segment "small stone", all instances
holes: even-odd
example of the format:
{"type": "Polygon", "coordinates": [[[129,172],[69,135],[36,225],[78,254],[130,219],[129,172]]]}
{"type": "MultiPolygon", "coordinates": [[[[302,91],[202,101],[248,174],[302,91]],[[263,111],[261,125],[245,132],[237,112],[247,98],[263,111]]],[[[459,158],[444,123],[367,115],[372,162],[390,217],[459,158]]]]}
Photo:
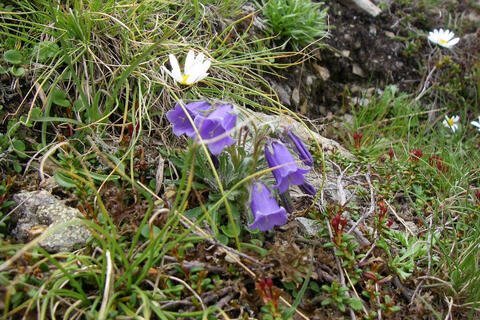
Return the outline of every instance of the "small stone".
{"type": "Polygon", "coordinates": [[[305,77],[305,85],[308,87],[310,87],[315,83],[313,82],[317,79],[316,78],[313,74],[310,74],[305,77]]]}
{"type": "Polygon", "coordinates": [[[290,96],[292,91],[290,87],[286,85],[284,86],[279,84],[273,81],[271,85],[273,89],[274,89],[278,96],[282,104],[288,106],[291,104],[290,96]]]}
{"type": "Polygon", "coordinates": [[[385,33],[386,36],[392,39],[396,36],[395,35],[393,32],[387,31],[385,33]]]}
{"type": "Polygon", "coordinates": [[[363,70],[358,64],[354,63],[352,66],[352,73],[361,77],[364,78],[366,77],[365,72],[363,70]]]}
{"type": "Polygon", "coordinates": [[[327,81],[330,77],[330,73],[328,69],[315,63],[314,62],[313,66],[316,71],[323,81],[327,81]]]}
{"type": "MultiPolygon", "coordinates": [[[[50,192],[44,190],[29,192],[21,192],[14,195],[13,199],[17,207],[11,218],[16,225],[12,232],[12,236],[21,242],[28,242],[41,235],[48,230],[66,222],[83,217],[79,210],[74,208],[69,207],[55,197],[50,192]]],[[[70,252],[79,247],[85,246],[86,242],[90,235],[90,231],[84,225],[80,224],[66,227],[59,230],[39,242],[39,246],[51,253],[62,252],[70,252]]]]}
{"type": "Polygon", "coordinates": [[[418,229],[417,225],[414,222],[410,221],[406,221],[405,223],[405,227],[411,232],[415,235],[417,235],[419,230],[418,229]]]}
{"type": "Polygon", "coordinates": [[[292,92],[291,99],[291,100],[293,103],[293,105],[298,106],[300,105],[300,93],[298,88],[294,88],[292,92]]]}
{"type": "Polygon", "coordinates": [[[319,228],[319,222],[316,220],[314,220],[302,217],[298,217],[294,219],[298,222],[298,223],[305,236],[315,236],[318,234],[319,228]]]}

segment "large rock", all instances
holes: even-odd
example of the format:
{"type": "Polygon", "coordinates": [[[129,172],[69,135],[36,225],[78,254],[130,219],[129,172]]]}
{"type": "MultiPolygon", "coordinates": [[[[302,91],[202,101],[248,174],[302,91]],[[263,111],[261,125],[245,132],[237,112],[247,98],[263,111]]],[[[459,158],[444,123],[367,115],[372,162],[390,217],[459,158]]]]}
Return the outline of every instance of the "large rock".
{"type": "Polygon", "coordinates": [[[333,153],[338,153],[347,158],[353,158],[353,155],[336,141],[326,138],[317,133],[307,128],[297,120],[285,114],[279,115],[269,115],[259,112],[255,112],[251,111],[249,115],[256,125],[258,127],[269,122],[272,126],[281,127],[293,128],[295,132],[302,140],[307,141],[317,140],[319,144],[327,155],[333,153]]]}
{"type": "MultiPolygon", "coordinates": [[[[19,241],[24,242],[30,241],[44,233],[48,229],[71,220],[82,218],[81,212],[77,209],[69,207],[50,193],[44,190],[29,192],[21,192],[14,195],[13,199],[18,207],[12,216],[12,219],[16,225],[11,234],[19,241]]],[[[73,225],[59,230],[51,235],[40,241],[39,245],[47,251],[53,253],[71,251],[77,248],[84,246],[90,234],[89,230],[83,225],[73,225]]]]}

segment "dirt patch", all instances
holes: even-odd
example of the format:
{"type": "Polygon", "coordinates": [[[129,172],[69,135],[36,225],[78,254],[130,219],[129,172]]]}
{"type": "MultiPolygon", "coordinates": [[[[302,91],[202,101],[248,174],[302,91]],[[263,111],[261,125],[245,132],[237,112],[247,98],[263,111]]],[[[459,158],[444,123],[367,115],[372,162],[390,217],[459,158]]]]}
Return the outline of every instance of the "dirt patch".
{"type": "MultiPolygon", "coordinates": [[[[421,68],[435,49],[426,39],[429,31],[447,24],[447,13],[439,10],[421,10],[417,7],[411,7],[393,4],[375,18],[337,2],[329,2],[329,21],[331,27],[331,37],[324,42],[331,48],[316,51],[313,58],[302,64],[291,68],[281,74],[286,80],[272,80],[273,87],[277,92],[282,103],[296,111],[313,119],[331,114],[340,115],[346,112],[345,108],[352,102],[356,104],[364,104],[368,102],[368,97],[389,84],[396,84],[401,91],[414,92],[420,85],[425,75],[425,70],[421,68]]],[[[460,35],[461,41],[450,54],[467,72],[478,59],[477,55],[480,44],[480,32],[473,27],[475,19],[479,19],[479,10],[463,0],[449,16],[459,17],[464,34],[460,35]],[[460,18],[462,12],[469,12],[468,16],[460,18]]]]}

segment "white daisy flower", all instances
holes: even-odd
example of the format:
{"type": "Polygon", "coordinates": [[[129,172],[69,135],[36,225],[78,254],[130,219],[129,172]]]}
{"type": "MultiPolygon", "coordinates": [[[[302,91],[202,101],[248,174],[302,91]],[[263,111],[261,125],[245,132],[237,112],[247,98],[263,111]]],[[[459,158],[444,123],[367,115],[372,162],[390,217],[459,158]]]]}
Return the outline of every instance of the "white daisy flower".
{"type": "Polygon", "coordinates": [[[168,73],[175,81],[183,85],[191,85],[195,83],[204,79],[208,75],[207,71],[211,65],[211,61],[208,59],[203,60],[205,57],[203,53],[199,53],[196,58],[193,50],[189,50],[186,59],[183,73],[181,72],[179,64],[176,58],[173,54],[169,54],[169,59],[172,70],[171,71],[162,66],[162,69],[168,73]]]}
{"type": "Polygon", "coordinates": [[[480,115],[478,118],[478,121],[471,121],[471,124],[476,127],[477,127],[477,128],[480,132],[480,115]]]}
{"type": "Polygon", "coordinates": [[[445,115],[445,120],[442,122],[445,127],[450,128],[454,133],[459,127],[459,123],[460,117],[457,115],[450,117],[447,115],[445,115]]]}
{"type": "Polygon", "coordinates": [[[454,38],[454,35],[455,36],[453,32],[449,30],[438,29],[434,29],[433,32],[429,32],[428,39],[431,42],[446,48],[451,48],[459,42],[459,38],[454,38]]]}

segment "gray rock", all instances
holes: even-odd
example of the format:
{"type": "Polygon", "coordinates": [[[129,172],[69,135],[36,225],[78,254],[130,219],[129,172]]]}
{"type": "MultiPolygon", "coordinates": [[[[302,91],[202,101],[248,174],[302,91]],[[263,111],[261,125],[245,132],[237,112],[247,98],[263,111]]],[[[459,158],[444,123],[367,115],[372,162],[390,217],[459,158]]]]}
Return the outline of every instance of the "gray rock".
{"type": "Polygon", "coordinates": [[[272,81],[271,84],[272,88],[274,89],[277,94],[279,98],[281,103],[286,106],[289,106],[291,103],[290,97],[292,93],[292,90],[288,85],[284,84],[280,84],[276,82],[272,81]]]}
{"type": "MultiPolygon", "coordinates": [[[[71,220],[83,218],[79,210],[67,206],[50,193],[44,190],[29,192],[21,192],[14,195],[13,199],[18,207],[11,217],[16,226],[12,231],[12,235],[20,242],[26,242],[30,241],[44,233],[48,229],[71,220]]],[[[83,225],[74,225],[61,229],[39,242],[39,245],[47,251],[53,253],[71,251],[76,248],[84,246],[90,234],[89,230],[83,225]]]]}
{"type": "Polygon", "coordinates": [[[261,125],[269,124],[274,127],[292,128],[299,137],[305,142],[317,140],[320,145],[327,156],[333,153],[338,153],[348,159],[352,159],[355,157],[337,142],[333,140],[326,138],[302,125],[301,123],[289,116],[284,114],[280,116],[276,115],[269,115],[259,112],[250,111],[249,114],[250,121],[254,122],[257,128],[263,126],[261,125]]]}
{"type": "Polygon", "coordinates": [[[302,217],[298,217],[294,219],[299,223],[300,228],[303,232],[305,236],[315,236],[318,234],[320,221],[319,223],[319,221],[306,218],[302,217]]]}
{"type": "Polygon", "coordinates": [[[293,101],[294,106],[297,106],[297,108],[300,104],[300,93],[298,88],[294,88],[292,92],[291,99],[292,103],[293,101]]]}

